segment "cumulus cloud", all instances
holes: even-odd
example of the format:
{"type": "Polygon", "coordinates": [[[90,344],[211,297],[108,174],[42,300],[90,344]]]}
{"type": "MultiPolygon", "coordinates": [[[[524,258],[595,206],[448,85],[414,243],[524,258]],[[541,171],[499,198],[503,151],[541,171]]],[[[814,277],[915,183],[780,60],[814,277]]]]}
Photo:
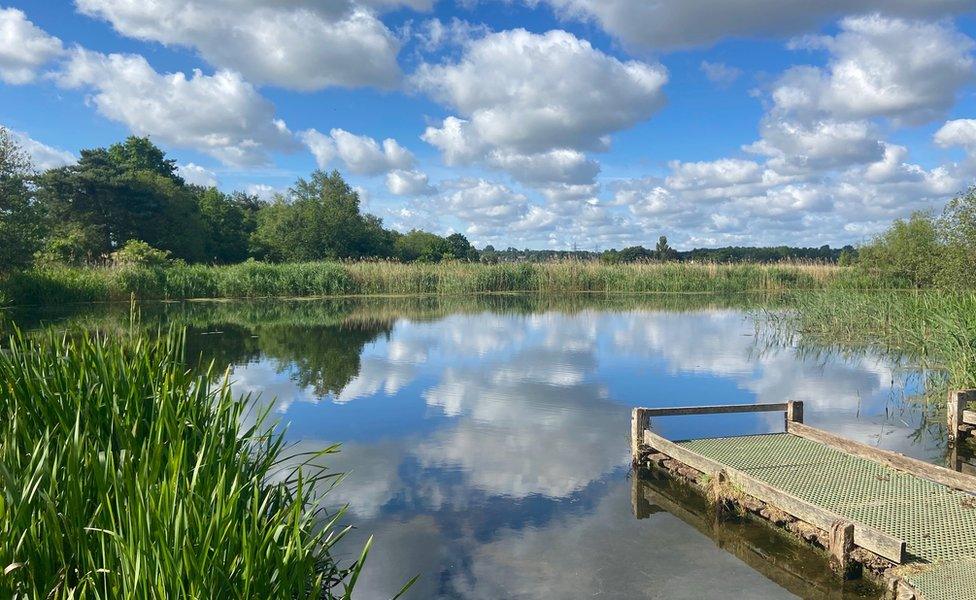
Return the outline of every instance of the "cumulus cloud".
{"type": "Polygon", "coordinates": [[[607,150],[612,134],[650,118],[664,103],[663,87],[668,77],[663,66],[636,61],[622,61],[593,48],[590,43],[562,30],[539,34],[518,29],[490,34],[467,42],[462,56],[455,62],[421,65],[412,79],[412,85],[458,112],[427,129],[421,138],[440,150],[447,165],[478,163],[510,173],[516,180],[540,189],[554,190],[563,186],[592,184],[600,166],[583,152],[607,150]]]}
{"type": "Polygon", "coordinates": [[[407,170],[397,169],[387,174],[386,182],[387,188],[392,194],[403,196],[423,196],[435,194],[438,191],[429,183],[427,174],[417,170],[407,170]]]}
{"type": "Polygon", "coordinates": [[[217,177],[215,172],[192,162],[185,165],[178,166],[178,174],[186,183],[206,187],[216,187],[218,183],[217,177]]]}
{"type": "Polygon", "coordinates": [[[341,159],[351,173],[363,175],[378,175],[397,169],[409,169],[415,162],[413,155],[392,138],[385,139],[381,144],[369,136],[358,135],[337,128],[331,130],[328,136],[314,129],[307,130],[301,134],[303,140],[315,157],[319,168],[325,169],[336,157],[341,159]]]}
{"type": "Polygon", "coordinates": [[[24,12],[18,9],[0,7],[0,80],[10,84],[28,84],[36,78],[38,70],[52,59],[60,55],[63,51],[62,43],[58,38],[51,36],[28,20],[24,12]]]}
{"type": "Polygon", "coordinates": [[[330,86],[366,86],[391,87],[397,84],[400,74],[396,58],[400,43],[377,16],[376,11],[401,6],[422,10],[431,8],[432,0],[384,0],[360,2],[345,1],[315,2],[311,0],[286,0],[269,4],[252,0],[216,0],[205,2],[190,0],[162,0],[154,2],[117,2],[113,0],[77,0],[76,4],[82,13],[107,20],[119,32],[129,37],[194,48],[205,60],[219,68],[236,70],[255,83],[266,83],[293,89],[312,90],[330,86]]]}
{"type": "Polygon", "coordinates": [[[976,119],[957,119],[948,121],[936,132],[933,139],[938,146],[945,147],[959,146],[971,149],[976,150],[976,119]]]}
{"type": "Polygon", "coordinates": [[[61,87],[93,90],[90,101],[104,117],[124,124],[137,135],[151,135],[162,142],[207,153],[228,165],[251,166],[267,164],[269,151],[298,149],[297,142],[282,120],[275,118],[274,107],[238,74],[230,71],[220,71],[208,76],[196,69],[189,78],[182,72],[162,74],[156,72],[142,56],[126,54],[105,54],[76,48],[56,78],[61,87]]]}
{"type": "Polygon", "coordinates": [[[591,149],[605,148],[607,134],[627,128],[650,117],[665,102],[662,90],[668,75],[662,66],[633,61],[623,62],[592,47],[590,43],[562,30],[536,35],[520,28],[492,34],[471,43],[459,62],[439,65],[422,64],[413,78],[414,86],[457,110],[466,121],[459,124],[488,144],[530,152],[539,152],[561,147],[591,149]]]}
{"type": "Polygon", "coordinates": [[[21,148],[30,155],[34,168],[41,171],[73,163],[78,159],[70,152],[50,146],[34,139],[25,133],[8,129],[12,137],[21,148]]]}
{"type": "Polygon", "coordinates": [[[961,34],[946,22],[932,23],[889,18],[876,15],[844,18],[840,23],[841,32],[834,36],[807,37],[794,42],[792,46],[827,50],[831,57],[827,68],[803,66],[789,69],[775,85],[772,96],[777,112],[786,112],[803,117],[849,120],[882,116],[914,123],[924,122],[945,114],[954,103],[960,88],[974,80],[973,40],[961,34]]]}
{"type": "Polygon", "coordinates": [[[679,2],[649,2],[645,0],[525,0],[529,4],[548,3],[564,17],[594,21],[608,32],[630,45],[662,49],[684,48],[711,44],[729,37],[784,37],[814,29],[839,16],[879,11],[888,15],[912,17],[930,17],[972,10],[971,0],[822,0],[815,2],[807,0],[780,0],[772,3],[767,0],[683,0],[679,2]]]}

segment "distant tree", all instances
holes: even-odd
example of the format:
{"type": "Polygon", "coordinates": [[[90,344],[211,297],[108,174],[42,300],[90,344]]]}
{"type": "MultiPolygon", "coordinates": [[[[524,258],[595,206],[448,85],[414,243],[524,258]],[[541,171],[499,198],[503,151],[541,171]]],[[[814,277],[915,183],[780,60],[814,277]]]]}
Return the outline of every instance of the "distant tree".
{"type": "Polygon", "coordinates": [[[620,250],[617,256],[618,261],[623,263],[644,262],[654,259],[656,256],[653,252],[642,246],[631,246],[620,250]]]}
{"type": "Polygon", "coordinates": [[[916,212],[907,220],[897,219],[889,229],[859,250],[858,264],[874,275],[899,281],[903,284],[915,287],[924,287],[933,284],[936,280],[945,248],[940,241],[934,220],[926,213],[916,212]]]}
{"type": "Polygon", "coordinates": [[[419,261],[426,262],[438,262],[445,256],[453,256],[451,243],[446,239],[431,233],[418,230],[413,230],[401,236],[395,241],[396,257],[405,262],[419,261]]]}
{"type": "Polygon", "coordinates": [[[655,250],[655,256],[658,260],[665,261],[676,260],[678,256],[677,252],[670,247],[666,236],[662,235],[658,241],[655,250]]]}
{"type": "Polygon", "coordinates": [[[936,282],[944,287],[969,288],[976,287],[976,186],[972,186],[964,193],[949,201],[945,207],[942,215],[936,222],[940,238],[945,247],[942,265],[936,282]]]}
{"type": "Polygon", "coordinates": [[[467,261],[477,260],[479,254],[464,235],[460,233],[455,233],[448,236],[446,240],[449,244],[451,248],[450,253],[455,259],[467,261]]]}
{"type": "Polygon", "coordinates": [[[287,196],[279,195],[270,205],[263,208],[257,213],[257,225],[252,238],[256,255],[277,261],[296,261],[391,256],[393,235],[383,229],[381,220],[374,216],[360,214],[360,196],[343,178],[338,171],[327,173],[317,169],[308,180],[301,178],[290,188],[287,196]]]}
{"type": "Polygon", "coordinates": [[[167,159],[164,152],[153,144],[148,137],[129,136],[124,142],[115,144],[109,147],[108,153],[113,162],[126,171],[131,172],[145,171],[169,178],[181,184],[185,183],[177,174],[177,165],[175,159],[167,159]]]}
{"type": "Polygon", "coordinates": [[[40,247],[42,234],[41,223],[41,214],[34,199],[33,184],[35,174],[29,154],[21,148],[7,129],[0,127],[0,272],[26,266],[31,262],[34,252],[40,247]]]}
{"type": "Polygon", "coordinates": [[[164,266],[170,262],[171,251],[154,248],[146,242],[139,240],[129,240],[118,250],[112,253],[111,258],[113,263],[117,265],[130,266],[142,266],[153,267],[164,266]]]}
{"type": "Polygon", "coordinates": [[[256,227],[257,213],[263,204],[257,197],[238,192],[233,194],[226,194],[215,188],[193,187],[206,234],[204,247],[207,260],[218,263],[232,263],[244,261],[249,256],[249,241],[256,227]]]}

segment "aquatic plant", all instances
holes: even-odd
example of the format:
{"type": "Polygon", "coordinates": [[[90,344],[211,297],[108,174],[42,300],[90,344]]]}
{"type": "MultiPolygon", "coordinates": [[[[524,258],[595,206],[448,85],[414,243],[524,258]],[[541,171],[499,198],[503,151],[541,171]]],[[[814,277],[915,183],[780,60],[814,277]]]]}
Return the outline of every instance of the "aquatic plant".
{"type": "Polygon", "coordinates": [[[334,445],[308,456],[290,456],[282,437],[248,399],[233,399],[226,380],[206,369],[188,369],[184,360],[184,335],[175,331],[152,337],[133,332],[114,336],[82,334],[27,336],[15,332],[0,353],[0,598],[348,598],[365,561],[369,542],[356,559],[343,564],[332,553],[349,529],[340,525],[344,510],[326,512],[321,501],[339,475],[310,465],[310,461],[338,451],[334,445]]]}

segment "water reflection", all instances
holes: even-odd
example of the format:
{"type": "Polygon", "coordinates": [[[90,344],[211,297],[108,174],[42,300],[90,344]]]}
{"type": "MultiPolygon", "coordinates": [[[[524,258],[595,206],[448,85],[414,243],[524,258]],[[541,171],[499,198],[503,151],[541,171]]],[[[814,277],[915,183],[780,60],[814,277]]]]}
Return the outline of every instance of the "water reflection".
{"type": "MultiPolygon", "coordinates": [[[[858,440],[931,460],[944,459],[940,433],[923,428],[923,414],[909,398],[920,386],[896,360],[877,354],[850,356],[765,344],[747,308],[751,300],[688,297],[544,298],[510,296],[454,300],[421,299],[172,304],[144,307],[143,320],[148,326],[170,321],[190,327],[191,352],[230,370],[236,392],[255,394],[270,403],[300,451],[342,441],[344,451],[328,466],[350,473],[329,501],[348,504],[359,535],[375,534],[376,545],[362,582],[363,598],[387,597],[414,573],[423,575],[411,595],[416,598],[650,597],[654,598],[789,597],[798,590],[761,574],[691,524],[664,510],[637,521],[632,514],[628,440],[630,406],[805,401],[807,422],[858,440]]],[[[659,419],[654,427],[670,438],[782,430],[782,415],[744,415],[659,419]]],[[[92,327],[112,327],[121,309],[103,308],[78,314],[15,314],[26,323],[81,321],[92,327]]]]}

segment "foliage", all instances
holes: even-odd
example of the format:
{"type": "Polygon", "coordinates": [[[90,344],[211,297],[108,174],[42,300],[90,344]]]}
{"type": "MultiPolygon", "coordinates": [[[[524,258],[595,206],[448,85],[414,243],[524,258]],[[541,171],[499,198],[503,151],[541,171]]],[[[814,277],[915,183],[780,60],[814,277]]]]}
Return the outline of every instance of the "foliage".
{"type": "Polygon", "coordinates": [[[932,263],[938,263],[943,253],[943,248],[938,239],[938,232],[932,218],[924,213],[915,213],[907,220],[896,220],[888,230],[879,236],[870,244],[860,249],[859,256],[859,264],[871,274],[884,279],[894,279],[908,286],[917,288],[931,285],[936,278],[932,263]]]}
{"type": "Polygon", "coordinates": [[[359,262],[317,262],[278,264],[251,261],[225,266],[176,263],[160,268],[136,267],[88,267],[44,266],[12,275],[0,281],[0,301],[9,304],[46,304],[89,301],[128,300],[132,293],[141,299],[222,298],[354,295],[371,294],[456,294],[522,291],[554,293],[583,291],[598,292],[733,292],[836,288],[863,289],[878,287],[878,282],[852,269],[826,265],[783,264],[779,265],[728,265],[677,263],[644,263],[609,265],[596,262],[504,263],[491,264],[450,261],[437,263],[359,262]]]}
{"type": "MultiPolygon", "coordinates": [[[[272,433],[265,415],[247,399],[233,399],[225,378],[218,381],[215,373],[194,374],[183,361],[184,336],[172,333],[153,340],[134,333],[117,338],[76,333],[59,337],[52,333],[31,339],[15,333],[0,358],[0,426],[3,442],[0,449],[0,562],[5,568],[0,581],[0,597],[38,598],[329,598],[350,593],[367,554],[348,564],[340,564],[331,554],[347,530],[337,525],[344,511],[326,515],[321,510],[322,494],[337,481],[337,475],[309,465],[312,457],[288,456],[281,433],[272,433]]],[[[315,456],[336,452],[329,446],[315,456]]]]}
{"type": "Polygon", "coordinates": [[[405,262],[419,261],[426,262],[438,262],[446,256],[453,257],[454,246],[449,240],[428,232],[413,230],[408,233],[397,237],[394,244],[396,257],[405,262]]]}
{"type": "Polygon", "coordinates": [[[257,197],[242,193],[226,194],[215,188],[197,188],[193,191],[197,195],[199,207],[205,230],[204,250],[207,261],[222,264],[241,262],[249,257],[249,242],[256,228],[257,214],[263,205],[257,197]]]}
{"type": "Polygon", "coordinates": [[[329,174],[317,169],[308,180],[300,178],[286,196],[278,196],[271,205],[258,212],[256,229],[252,238],[256,255],[277,262],[390,256],[392,251],[392,235],[383,228],[380,220],[372,215],[361,215],[359,194],[335,171],[329,174]]]}
{"type": "Polygon", "coordinates": [[[40,247],[41,237],[41,214],[34,200],[33,191],[34,170],[29,155],[17,143],[7,129],[0,127],[0,273],[30,264],[33,253],[40,247]]]}
{"type": "Polygon", "coordinates": [[[170,262],[170,251],[154,248],[147,243],[140,240],[130,240],[118,250],[111,254],[112,261],[115,265],[126,266],[159,267],[163,266],[170,262]]]}
{"type": "Polygon", "coordinates": [[[934,286],[947,289],[973,289],[976,284],[976,186],[948,202],[941,216],[937,218],[925,213],[915,213],[907,220],[896,220],[887,231],[859,250],[857,265],[866,272],[882,279],[894,279],[909,287],[921,288],[934,286]]]}

